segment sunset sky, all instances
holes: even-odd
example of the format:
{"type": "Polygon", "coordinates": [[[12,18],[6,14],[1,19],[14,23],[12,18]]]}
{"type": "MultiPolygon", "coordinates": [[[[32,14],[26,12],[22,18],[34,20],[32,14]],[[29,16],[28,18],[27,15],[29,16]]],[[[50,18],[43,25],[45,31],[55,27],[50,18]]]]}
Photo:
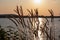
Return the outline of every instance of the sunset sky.
{"type": "Polygon", "coordinates": [[[41,15],[49,15],[48,9],[52,9],[53,10],[55,14],[53,15],[59,15],[60,11],[60,0],[40,0],[40,3],[35,3],[35,0],[0,0],[0,14],[6,14],[4,13],[8,14],[12,13],[12,14],[16,12],[12,11],[15,9],[17,5],[22,5],[23,9],[25,10],[24,13],[27,14],[25,13],[26,9],[34,9],[38,8],[40,16],[41,15]]]}

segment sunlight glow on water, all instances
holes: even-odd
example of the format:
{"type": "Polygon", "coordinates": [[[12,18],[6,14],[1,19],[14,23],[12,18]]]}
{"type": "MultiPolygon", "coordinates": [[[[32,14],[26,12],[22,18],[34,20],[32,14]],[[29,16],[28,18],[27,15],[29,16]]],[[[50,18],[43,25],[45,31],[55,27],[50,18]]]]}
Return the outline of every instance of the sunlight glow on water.
{"type": "Polygon", "coordinates": [[[39,40],[43,40],[40,29],[38,32],[38,34],[39,40]]]}
{"type": "Polygon", "coordinates": [[[42,18],[38,18],[39,21],[36,21],[35,24],[35,31],[37,29],[37,25],[39,29],[38,30],[38,37],[34,40],[43,40],[41,33],[42,33],[41,28],[40,28],[43,23],[42,22],[42,18]],[[39,22],[39,27],[38,25],[39,22]]]}
{"type": "MultiPolygon", "coordinates": [[[[8,27],[10,25],[15,28],[15,23],[14,25],[13,22],[12,22],[6,18],[0,18],[0,25],[4,26],[5,29],[7,25],[8,27]]],[[[60,34],[60,21],[57,20],[60,20],[60,18],[58,18],[54,19],[54,21],[56,29],[56,33],[55,31],[57,40],[59,40],[59,38],[58,38],[60,34]]],[[[39,40],[46,40],[41,36],[45,36],[43,35],[39,35],[41,34],[41,30],[38,30],[38,34],[39,40]]],[[[38,19],[40,23],[39,24],[40,27],[43,23],[42,22],[42,21],[46,22],[44,21],[45,19],[40,18],[38,19]]],[[[48,19],[49,21],[49,23],[50,25],[48,26],[49,28],[51,24],[50,19],[48,19]]],[[[15,29],[15,30],[16,30],[17,29],[15,29]]]]}
{"type": "Polygon", "coordinates": [[[42,18],[39,18],[40,25],[39,23],[40,26],[42,23],[42,18]]]}
{"type": "Polygon", "coordinates": [[[39,40],[43,40],[41,33],[42,33],[40,29],[40,27],[43,23],[42,22],[42,18],[38,18],[39,22],[39,27],[38,34],[39,40]]]}

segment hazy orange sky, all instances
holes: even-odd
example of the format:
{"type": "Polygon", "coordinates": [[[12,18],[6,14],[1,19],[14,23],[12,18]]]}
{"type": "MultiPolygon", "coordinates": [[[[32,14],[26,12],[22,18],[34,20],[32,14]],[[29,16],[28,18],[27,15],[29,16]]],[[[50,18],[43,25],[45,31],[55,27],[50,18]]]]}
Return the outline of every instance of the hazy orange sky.
{"type": "MultiPolygon", "coordinates": [[[[12,10],[16,8],[16,5],[22,5],[22,6],[24,10],[28,9],[34,9],[38,8],[40,16],[41,15],[49,15],[48,9],[53,9],[53,10],[55,14],[55,15],[59,15],[60,11],[60,0],[41,0],[41,3],[37,4],[38,3],[34,3],[34,0],[0,0],[0,14],[3,13],[1,14],[10,13],[16,13],[12,10]]],[[[25,12],[26,11],[24,11],[24,12],[25,12]]]]}

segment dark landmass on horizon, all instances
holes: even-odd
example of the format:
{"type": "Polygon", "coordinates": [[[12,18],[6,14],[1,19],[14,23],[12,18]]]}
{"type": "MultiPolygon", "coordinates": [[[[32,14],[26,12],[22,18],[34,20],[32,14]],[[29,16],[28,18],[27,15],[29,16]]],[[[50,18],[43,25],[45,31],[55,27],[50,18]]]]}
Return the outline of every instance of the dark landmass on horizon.
{"type": "MultiPolygon", "coordinates": [[[[19,16],[15,14],[0,14],[0,18],[13,18],[13,17],[17,18],[21,17],[19,18],[38,18],[36,17],[41,18],[52,18],[52,16],[27,16],[29,15],[23,16],[19,16]]],[[[53,16],[53,18],[60,18],[60,16],[53,16]]]]}

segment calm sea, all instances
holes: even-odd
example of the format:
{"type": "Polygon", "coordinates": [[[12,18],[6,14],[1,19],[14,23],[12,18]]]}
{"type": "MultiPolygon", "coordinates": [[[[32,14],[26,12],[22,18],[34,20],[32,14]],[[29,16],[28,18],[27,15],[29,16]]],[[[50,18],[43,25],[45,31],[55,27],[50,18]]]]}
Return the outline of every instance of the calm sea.
{"type": "MultiPolygon", "coordinates": [[[[16,28],[15,24],[10,20],[7,18],[0,18],[0,25],[5,28],[7,26],[11,26],[16,28]]],[[[60,18],[54,18],[54,22],[55,30],[56,39],[59,40],[60,30],[60,18]]],[[[50,23],[51,24],[50,20],[52,19],[48,19],[50,23]]]]}

